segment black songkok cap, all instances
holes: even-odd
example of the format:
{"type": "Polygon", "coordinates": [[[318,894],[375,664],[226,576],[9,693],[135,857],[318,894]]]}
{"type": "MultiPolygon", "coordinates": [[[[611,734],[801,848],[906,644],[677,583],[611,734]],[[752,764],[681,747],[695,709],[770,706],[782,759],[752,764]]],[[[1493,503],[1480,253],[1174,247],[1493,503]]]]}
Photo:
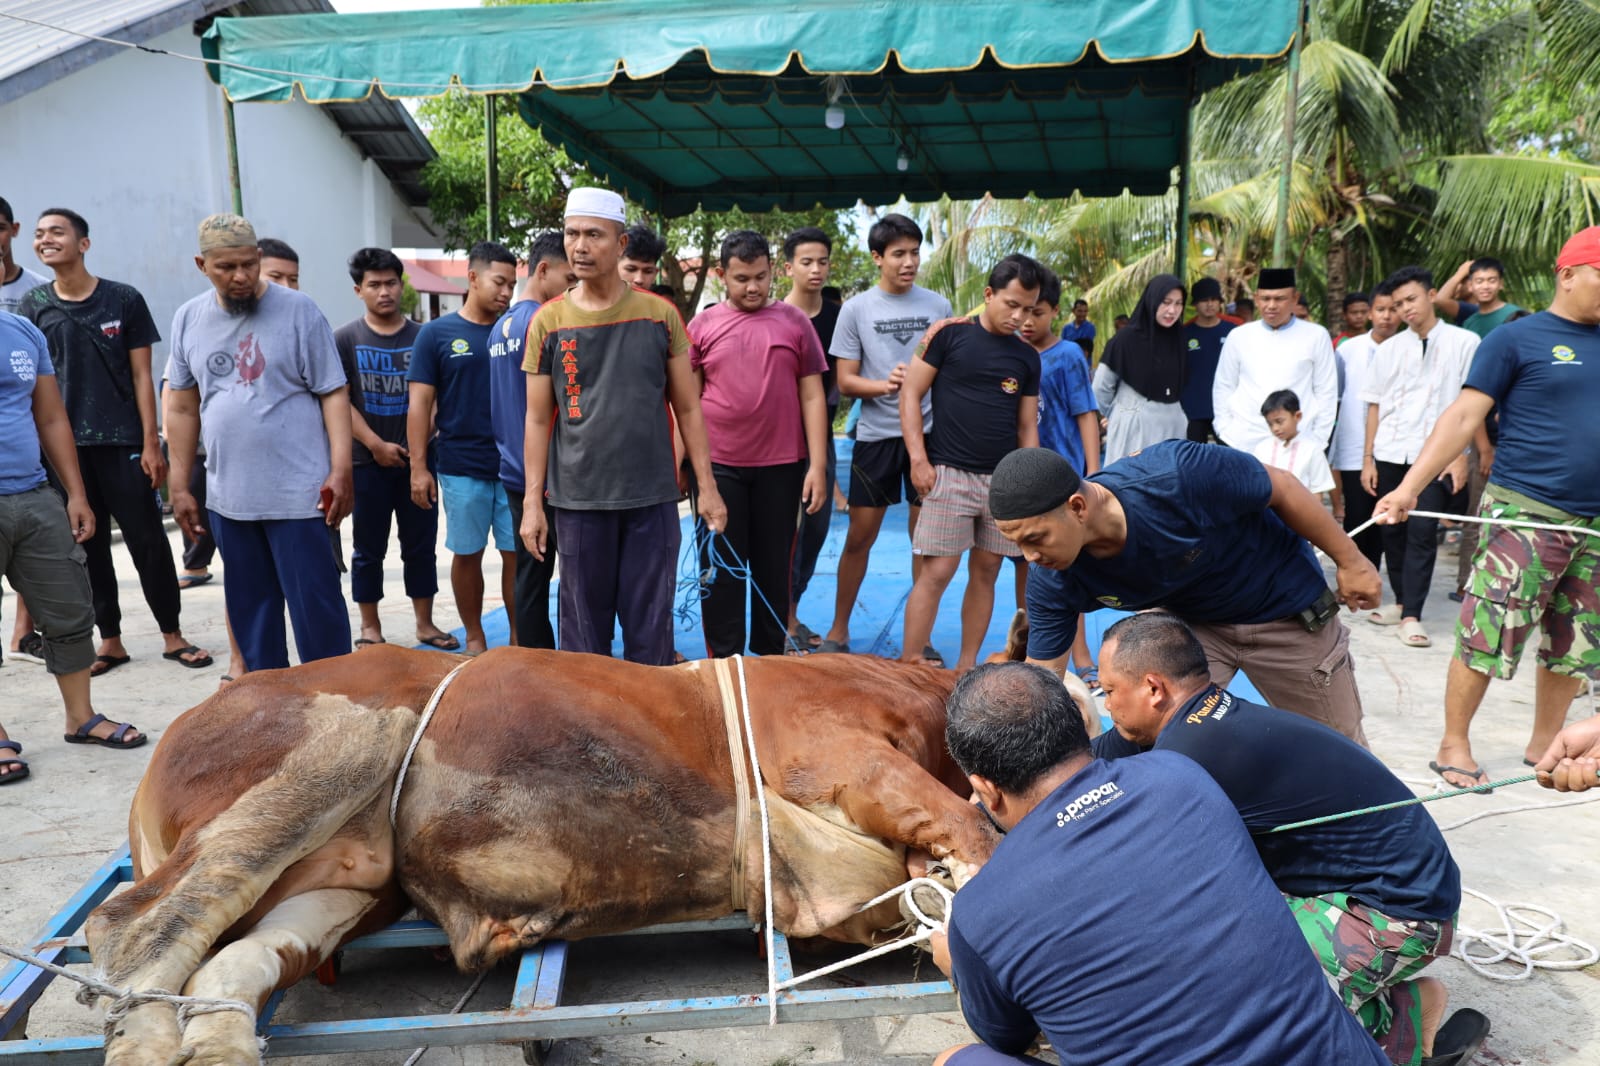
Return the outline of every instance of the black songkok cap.
{"type": "Polygon", "coordinates": [[[1295,270],[1291,268],[1265,268],[1260,271],[1257,282],[1257,290],[1275,290],[1292,289],[1296,288],[1295,270]]]}
{"type": "Polygon", "coordinates": [[[1078,491],[1082,480],[1069,461],[1054,451],[1044,448],[1024,448],[1011,451],[997,466],[990,483],[989,502],[994,519],[1001,521],[1030,518],[1047,513],[1059,507],[1078,491]]]}
{"type": "Polygon", "coordinates": [[[1206,299],[1222,300],[1222,289],[1220,283],[1214,278],[1206,277],[1195,281],[1191,291],[1191,301],[1196,304],[1206,299]]]}

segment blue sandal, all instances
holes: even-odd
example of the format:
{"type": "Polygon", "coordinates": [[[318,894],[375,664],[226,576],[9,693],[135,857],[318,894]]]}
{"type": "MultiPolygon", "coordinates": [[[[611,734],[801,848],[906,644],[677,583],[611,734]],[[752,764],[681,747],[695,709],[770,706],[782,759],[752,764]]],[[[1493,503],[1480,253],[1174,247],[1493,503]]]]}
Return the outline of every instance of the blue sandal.
{"type": "Polygon", "coordinates": [[[118,749],[130,749],[140,747],[147,742],[148,736],[142,733],[136,738],[131,740],[127,739],[127,733],[135,727],[130,723],[120,723],[109,737],[94,736],[90,731],[98,725],[108,721],[103,714],[96,714],[74,733],[64,734],[64,741],[73,744],[92,744],[118,749]]]}
{"type": "Polygon", "coordinates": [[[30,776],[30,772],[27,761],[19,757],[23,749],[21,744],[12,740],[0,740],[0,750],[8,750],[14,753],[12,757],[0,756],[0,769],[5,771],[0,777],[0,786],[16,783],[30,776]],[[7,767],[16,767],[16,769],[6,770],[7,767]]]}

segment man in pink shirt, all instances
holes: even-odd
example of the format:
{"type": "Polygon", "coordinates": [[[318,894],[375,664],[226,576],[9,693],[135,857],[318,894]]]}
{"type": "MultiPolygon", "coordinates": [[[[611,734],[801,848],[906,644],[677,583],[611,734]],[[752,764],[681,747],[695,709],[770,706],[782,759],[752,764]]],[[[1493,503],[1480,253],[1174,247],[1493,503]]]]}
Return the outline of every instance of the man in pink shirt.
{"type": "MultiPolygon", "coordinates": [[[[711,552],[701,525],[702,568],[709,568],[713,554],[736,566],[747,563],[757,591],[750,599],[749,652],[761,656],[786,651],[791,562],[800,504],[811,514],[828,503],[826,476],[828,427],[822,376],[828,366],[817,335],[805,313],[785,303],[770,301],[772,258],[767,239],[752,230],[732,232],[722,243],[718,273],[729,299],[695,317],[689,325],[692,366],[699,378],[714,478],[728,510],[725,544],[719,537],[711,552]]],[[[745,653],[747,581],[720,568],[702,602],[702,618],[709,656],[721,657],[745,653]]]]}

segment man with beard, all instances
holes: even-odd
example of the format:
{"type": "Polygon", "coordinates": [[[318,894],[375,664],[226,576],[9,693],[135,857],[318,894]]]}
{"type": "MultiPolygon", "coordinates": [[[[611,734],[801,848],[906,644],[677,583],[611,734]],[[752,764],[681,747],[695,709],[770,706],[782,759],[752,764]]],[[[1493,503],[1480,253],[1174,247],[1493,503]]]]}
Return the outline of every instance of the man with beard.
{"type": "Polygon", "coordinates": [[[310,297],[262,278],[254,228],[238,215],[217,214],[200,223],[197,265],[213,288],[182,305],[174,319],[165,398],[174,516],[192,537],[209,528],[230,571],[225,588],[227,611],[249,670],[289,666],[283,610],[287,606],[301,662],[349,653],[351,646],[348,614],[327,532],[350,512],[352,501],[351,415],[346,383],[332,330],[310,297]],[[198,440],[204,433],[209,497],[205,518],[188,488],[198,440]]]}

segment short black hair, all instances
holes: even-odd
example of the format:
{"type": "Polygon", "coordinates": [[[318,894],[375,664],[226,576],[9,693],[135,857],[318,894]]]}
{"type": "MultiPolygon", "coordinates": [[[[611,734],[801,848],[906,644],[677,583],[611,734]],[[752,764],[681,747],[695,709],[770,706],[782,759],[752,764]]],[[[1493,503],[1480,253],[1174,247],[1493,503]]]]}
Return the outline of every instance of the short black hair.
{"type": "Polygon", "coordinates": [[[959,680],[947,702],[946,741],[950,754],[964,773],[983,777],[1008,794],[1022,795],[1053,768],[1091,748],[1082,715],[1059,677],[1036,665],[1012,662],[979,665],[959,680]]]}
{"type": "Polygon", "coordinates": [[[1087,299],[1079,298],[1074,301],[1073,308],[1080,306],[1088,307],[1087,299]]]}
{"type": "Polygon", "coordinates": [[[1004,289],[1013,281],[1017,281],[1026,291],[1039,289],[1042,278],[1043,267],[1035,260],[1025,255],[1014,253],[1003,258],[993,267],[988,278],[987,284],[990,289],[996,291],[1004,289]]]}
{"type": "Polygon", "coordinates": [[[1535,312],[1528,309],[1519,307],[1506,321],[1515,321],[1532,316],[1535,312]]]}
{"type": "Polygon", "coordinates": [[[404,268],[400,259],[389,249],[374,247],[366,247],[358,250],[350,256],[347,264],[350,277],[355,285],[360,286],[363,282],[366,272],[376,272],[393,271],[398,279],[404,279],[404,268]]]}
{"type": "Polygon", "coordinates": [[[871,253],[880,255],[886,252],[890,244],[898,240],[909,239],[921,244],[924,238],[922,231],[915,221],[905,215],[897,213],[890,213],[885,215],[870,228],[868,235],[868,248],[871,253]]]}
{"type": "Polygon", "coordinates": [[[783,242],[782,251],[785,262],[792,262],[799,245],[810,243],[821,243],[831,256],[833,239],[822,229],[813,226],[799,227],[789,234],[783,242]]]}
{"type": "Polygon", "coordinates": [[[1301,407],[1299,397],[1293,390],[1283,389],[1270,393],[1261,406],[1261,414],[1265,416],[1275,411],[1285,411],[1291,414],[1301,412],[1301,407]]]}
{"type": "Polygon", "coordinates": [[[1386,280],[1391,294],[1400,287],[1413,282],[1418,283],[1426,291],[1434,288],[1433,274],[1422,266],[1410,265],[1400,268],[1392,273],[1386,280]]]}
{"type": "Polygon", "coordinates": [[[468,254],[468,269],[480,269],[491,264],[507,264],[514,267],[518,264],[515,255],[503,245],[490,241],[481,241],[472,245],[468,254]]]}
{"type": "Polygon", "coordinates": [[[1371,301],[1367,293],[1362,292],[1352,292],[1346,294],[1343,300],[1343,308],[1347,310],[1354,305],[1360,303],[1370,304],[1371,301]]]}
{"type": "Polygon", "coordinates": [[[4,223],[9,225],[16,222],[15,214],[9,202],[4,197],[0,197],[0,218],[3,218],[4,223]]]}
{"type": "Polygon", "coordinates": [[[1375,285],[1371,293],[1373,301],[1380,296],[1387,297],[1392,297],[1394,289],[1394,285],[1387,279],[1375,285]]]}
{"type": "Polygon", "coordinates": [[[299,265],[300,259],[297,252],[284,241],[274,238],[267,237],[258,239],[257,246],[259,254],[264,258],[272,258],[285,260],[299,265]]]}
{"type": "Polygon", "coordinates": [[[68,220],[78,238],[83,239],[89,237],[89,226],[86,220],[78,213],[70,209],[61,207],[50,207],[40,212],[39,219],[52,215],[60,216],[68,220]]]}
{"type": "Polygon", "coordinates": [[[1046,304],[1053,309],[1059,309],[1061,294],[1061,284],[1058,275],[1047,267],[1041,267],[1042,273],[1040,280],[1038,303],[1046,304]]]}
{"type": "Polygon", "coordinates": [[[1249,297],[1241,297],[1236,299],[1234,304],[1236,311],[1249,310],[1253,311],[1256,307],[1254,300],[1249,297]]]}
{"type": "Polygon", "coordinates": [[[720,267],[726,269],[731,260],[735,258],[748,263],[753,263],[763,258],[771,261],[771,252],[770,245],[765,236],[753,230],[745,229],[732,231],[723,239],[719,256],[720,267]]]}
{"type": "Polygon", "coordinates": [[[666,251],[666,241],[649,227],[639,223],[627,227],[624,232],[627,238],[627,243],[621,257],[639,262],[658,263],[666,251]]]}
{"type": "Polygon", "coordinates": [[[1309,311],[1309,303],[1304,293],[1296,289],[1296,306],[1305,306],[1309,311]]]}
{"type": "Polygon", "coordinates": [[[1176,615],[1160,610],[1132,614],[1120,620],[1107,629],[1102,638],[1102,646],[1116,640],[1115,668],[1118,675],[1139,678],[1152,674],[1175,681],[1184,681],[1209,676],[1209,666],[1205,650],[1192,630],[1176,615]]]}
{"type": "Polygon", "coordinates": [[[1131,322],[1130,316],[1126,314],[1119,314],[1114,317],[1114,324],[1131,322]]]}
{"type": "Polygon", "coordinates": [[[1503,279],[1505,275],[1504,267],[1500,259],[1485,256],[1475,259],[1471,264],[1468,270],[1468,277],[1484,270],[1493,270],[1503,279]]]}
{"type": "Polygon", "coordinates": [[[836,303],[842,303],[843,299],[842,291],[840,287],[832,285],[822,287],[820,295],[824,301],[830,301],[836,303]]]}
{"type": "Polygon", "coordinates": [[[549,260],[565,263],[567,259],[562,231],[547,231],[540,234],[533,240],[527,260],[531,271],[542,262],[549,260]]]}

